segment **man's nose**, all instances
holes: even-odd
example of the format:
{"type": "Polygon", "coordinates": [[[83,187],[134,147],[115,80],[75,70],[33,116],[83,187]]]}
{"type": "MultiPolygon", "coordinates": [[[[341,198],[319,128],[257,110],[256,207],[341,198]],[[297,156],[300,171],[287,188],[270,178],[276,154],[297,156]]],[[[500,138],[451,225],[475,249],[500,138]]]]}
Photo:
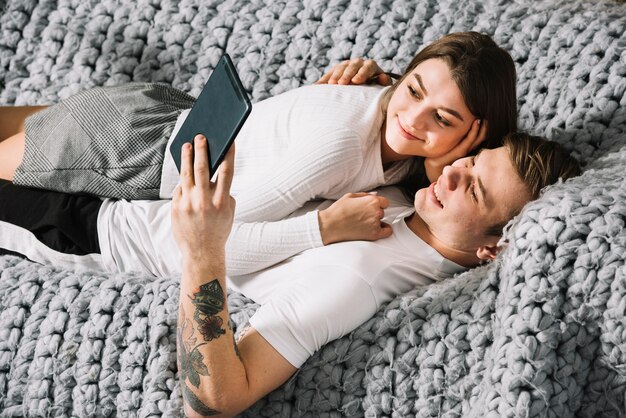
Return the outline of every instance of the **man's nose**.
{"type": "Polygon", "coordinates": [[[447,165],[449,166],[445,166],[442,173],[445,181],[445,185],[446,189],[450,191],[454,191],[458,186],[463,177],[463,168],[457,166],[451,165],[447,165]]]}

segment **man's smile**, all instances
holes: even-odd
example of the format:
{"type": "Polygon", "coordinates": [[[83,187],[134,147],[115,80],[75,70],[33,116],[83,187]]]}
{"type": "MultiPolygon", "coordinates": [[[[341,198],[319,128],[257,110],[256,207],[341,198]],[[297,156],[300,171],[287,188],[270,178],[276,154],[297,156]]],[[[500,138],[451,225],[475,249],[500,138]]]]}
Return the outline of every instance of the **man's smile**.
{"type": "Polygon", "coordinates": [[[442,208],[444,207],[440,199],[439,194],[438,184],[435,182],[434,184],[433,182],[429,188],[429,194],[431,195],[431,199],[440,207],[442,208]]]}

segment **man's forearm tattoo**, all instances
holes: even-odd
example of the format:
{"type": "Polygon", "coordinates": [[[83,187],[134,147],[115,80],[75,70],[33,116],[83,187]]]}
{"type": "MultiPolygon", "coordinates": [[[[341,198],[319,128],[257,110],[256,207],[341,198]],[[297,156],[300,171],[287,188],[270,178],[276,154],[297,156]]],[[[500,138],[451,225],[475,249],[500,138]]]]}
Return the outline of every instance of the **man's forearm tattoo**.
{"type": "MultiPolygon", "coordinates": [[[[185,401],[195,411],[203,415],[208,416],[219,414],[219,412],[208,407],[199,399],[187,385],[186,380],[198,389],[200,385],[200,376],[210,376],[203,353],[198,349],[227,332],[222,328],[223,322],[222,318],[218,316],[224,309],[225,303],[224,292],[218,280],[214,280],[197,288],[190,299],[195,308],[193,316],[198,330],[205,342],[198,344],[195,332],[193,321],[186,318],[185,310],[181,303],[178,333],[178,364],[182,390],[185,401]]],[[[235,352],[237,348],[235,344],[235,352]]]]}
{"type": "Polygon", "coordinates": [[[184,401],[195,411],[200,414],[207,416],[217,415],[220,412],[210,408],[201,401],[186,384],[187,378],[192,385],[199,389],[200,384],[200,375],[209,376],[208,368],[204,362],[204,357],[198,348],[207,343],[198,344],[192,321],[186,319],[184,310],[181,304],[178,332],[178,367],[180,376],[180,380],[184,401]]]}
{"type": "Polygon", "coordinates": [[[210,408],[203,403],[183,381],[181,381],[181,385],[184,399],[194,411],[204,416],[211,416],[220,414],[220,412],[210,408]]]}
{"type": "Polygon", "coordinates": [[[204,357],[198,348],[207,343],[197,344],[197,340],[195,334],[192,322],[186,319],[184,311],[181,305],[181,317],[179,321],[178,336],[178,364],[181,381],[188,379],[197,389],[200,384],[200,375],[209,376],[208,368],[204,362],[204,357]]]}
{"type": "Polygon", "coordinates": [[[199,287],[190,299],[195,307],[194,318],[198,325],[198,329],[205,341],[211,341],[218,338],[226,332],[222,327],[224,321],[218,315],[224,308],[224,292],[217,278],[199,287]]]}

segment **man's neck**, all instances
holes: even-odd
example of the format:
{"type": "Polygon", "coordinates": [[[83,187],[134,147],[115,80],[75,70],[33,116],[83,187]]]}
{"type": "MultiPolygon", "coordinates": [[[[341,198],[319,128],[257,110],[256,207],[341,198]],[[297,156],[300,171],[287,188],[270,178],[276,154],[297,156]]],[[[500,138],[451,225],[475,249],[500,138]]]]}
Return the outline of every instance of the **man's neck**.
{"type": "Polygon", "coordinates": [[[457,249],[452,246],[447,244],[436,237],[431,231],[428,226],[416,212],[405,219],[405,221],[410,230],[445,258],[462,266],[469,268],[475,267],[480,263],[480,259],[476,256],[476,251],[466,251],[457,249]]]}

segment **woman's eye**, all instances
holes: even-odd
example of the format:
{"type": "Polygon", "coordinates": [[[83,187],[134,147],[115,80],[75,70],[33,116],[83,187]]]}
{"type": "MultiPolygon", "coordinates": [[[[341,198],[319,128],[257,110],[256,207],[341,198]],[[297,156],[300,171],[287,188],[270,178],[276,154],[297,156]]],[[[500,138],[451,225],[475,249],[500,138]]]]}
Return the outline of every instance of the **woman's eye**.
{"type": "Polygon", "coordinates": [[[436,113],[436,116],[435,116],[438,122],[445,126],[451,126],[451,124],[443,117],[438,113],[436,113]]]}
{"type": "Polygon", "coordinates": [[[408,86],[408,88],[410,92],[411,95],[417,99],[421,99],[421,95],[411,86],[408,86]]]}

